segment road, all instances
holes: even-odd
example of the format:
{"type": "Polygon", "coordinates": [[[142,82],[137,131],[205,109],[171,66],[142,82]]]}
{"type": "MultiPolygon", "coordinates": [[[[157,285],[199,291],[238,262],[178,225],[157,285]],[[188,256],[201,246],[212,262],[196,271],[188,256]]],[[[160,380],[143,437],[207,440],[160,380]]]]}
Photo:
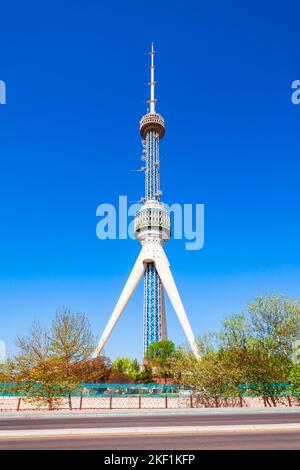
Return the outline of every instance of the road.
{"type": "Polygon", "coordinates": [[[74,437],[39,439],[18,439],[0,440],[0,450],[78,450],[117,450],[177,450],[191,450],[195,449],[202,450],[264,450],[268,449],[281,450],[300,450],[300,432],[280,432],[262,433],[252,432],[246,433],[208,434],[200,435],[186,434],[182,435],[138,436],[95,437],[74,437]]]}
{"type": "Polygon", "coordinates": [[[177,426],[176,434],[161,434],[97,436],[65,436],[13,438],[1,437],[0,442],[0,449],[54,449],[103,449],[107,450],[148,449],[166,450],[171,449],[252,449],[300,449],[300,430],[284,430],[274,429],[265,431],[249,430],[239,432],[234,429],[235,425],[291,424],[300,423],[300,413],[260,413],[244,414],[242,412],[238,414],[184,415],[98,417],[100,418],[78,417],[67,418],[11,419],[0,418],[0,430],[28,430],[59,429],[116,428],[141,427],[146,428],[168,426],[177,426]],[[180,433],[180,426],[192,426],[218,426],[229,425],[233,427],[229,431],[221,432],[201,432],[185,434],[180,433]]]}
{"type": "Polygon", "coordinates": [[[261,424],[300,423],[300,409],[298,413],[263,413],[243,414],[242,412],[238,414],[219,414],[203,415],[199,414],[191,415],[161,415],[139,416],[100,416],[96,418],[86,417],[49,418],[27,419],[0,419],[0,430],[35,429],[52,429],[87,428],[108,428],[136,426],[143,427],[154,426],[177,426],[194,425],[203,426],[214,425],[261,424]]]}

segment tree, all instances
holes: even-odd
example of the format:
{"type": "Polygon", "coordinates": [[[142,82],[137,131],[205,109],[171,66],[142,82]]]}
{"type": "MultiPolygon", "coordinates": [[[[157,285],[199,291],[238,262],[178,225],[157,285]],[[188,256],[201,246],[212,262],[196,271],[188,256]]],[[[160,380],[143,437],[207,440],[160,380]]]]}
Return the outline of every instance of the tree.
{"type": "Polygon", "coordinates": [[[290,389],[291,393],[297,395],[299,398],[300,394],[300,364],[294,364],[292,368],[291,369],[289,378],[290,384],[290,389]]]}
{"type": "Polygon", "coordinates": [[[45,400],[51,409],[61,397],[67,395],[70,410],[72,407],[72,392],[84,380],[104,379],[110,375],[110,365],[105,358],[100,358],[90,361],[89,357],[94,347],[95,341],[86,317],[82,314],[71,313],[67,308],[57,313],[50,329],[46,329],[37,323],[32,325],[29,336],[17,337],[17,345],[20,353],[9,361],[7,366],[10,371],[10,375],[20,391],[31,400],[45,400]]]}
{"type": "MultiPolygon", "coordinates": [[[[204,356],[206,353],[215,351],[218,347],[218,333],[214,332],[206,332],[196,337],[197,347],[200,356],[204,356]]],[[[184,345],[179,348],[187,351],[191,349],[188,345],[184,345]]]]}
{"type": "MultiPolygon", "coordinates": [[[[255,301],[250,303],[248,307],[244,312],[226,317],[219,332],[215,334],[202,335],[198,340],[198,344],[202,353],[202,361],[196,361],[190,351],[179,348],[176,352],[173,364],[174,375],[178,382],[202,389],[205,394],[232,394],[239,393],[238,385],[243,383],[248,384],[253,393],[266,396],[274,394],[280,386],[275,384],[289,380],[292,364],[293,343],[300,337],[300,306],[298,301],[287,299],[282,296],[272,295],[264,297],[258,297],[255,301]]],[[[297,370],[295,366],[292,379],[297,383],[297,370]]],[[[272,403],[275,404],[275,399],[271,398],[272,403]]]]}
{"type": "Polygon", "coordinates": [[[139,381],[143,383],[149,383],[153,382],[153,374],[152,367],[146,364],[143,364],[139,377],[139,381]]]}
{"type": "Polygon", "coordinates": [[[111,367],[110,360],[104,356],[99,356],[96,358],[79,362],[72,365],[72,373],[76,378],[76,382],[81,383],[97,383],[106,382],[110,379],[112,371],[111,367]]]}
{"type": "Polygon", "coordinates": [[[76,371],[76,364],[87,360],[95,347],[95,339],[92,334],[90,326],[85,315],[80,313],[71,313],[69,309],[64,308],[63,310],[57,312],[56,316],[52,323],[50,345],[50,351],[54,356],[59,358],[64,365],[62,372],[61,381],[67,387],[69,408],[72,409],[72,392],[81,381],[81,376],[76,371]]]}
{"type": "Polygon", "coordinates": [[[140,371],[140,367],[139,362],[135,359],[131,359],[124,357],[118,357],[114,360],[112,364],[112,368],[117,371],[121,373],[126,375],[134,380],[136,380],[139,376],[140,371]]]}
{"type": "Polygon", "coordinates": [[[145,354],[146,359],[157,359],[162,362],[168,360],[175,352],[175,346],[173,342],[165,339],[166,340],[157,341],[151,344],[150,345],[145,354]]]}
{"type": "Polygon", "coordinates": [[[246,349],[251,339],[251,326],[247,317],[246,313],[242,312],[238,314],[232,314],[231,316],[227,316],[223,322],[221,330],[218,335],[216,340],[219,348],[239,348],[246,349]]]}
{"type": "Polygon", "coordinates": [[[198,390],[202,390],[204,396],[238,396],[240,392],[239,384],[248,384],[254,394],[259,394],[266,395],[270,394],[270,382],[283,382],[284,373],[280,361],[276,361],[265,352],[260,349],[230,348],[222,348],[216,352],[209,352],[203,356],[201,361],[197,361],[194,357],[192,353],[182,350],[178,350],[176,356],[176,360],[173,367],[174,375],[179,383],[189,386],[198,390]]]}
{"type": "Polygon", "coordinates": [[[38,323],[34,323],[31,327],[29,336],[18,337],[16,341],[19,350],[19,354],[7,362],[7,374],[16,385],[16,390],[24,394],[29,401],[36,401],[46,403],[50,410],[54,408],[66,391],[60,382],[60,378],[62,373],[62,364],[60,359],[51,355],[50,344],[50,332],[38,323]]]}
{"type": "MultiPolygon", "coordinates": [[[[232,348],[222,349],[218,352],[217,357],[219,380],[221,385],[220,389],[221,393],[226,394],[230,393],[232,395],[240,393],[239,384],[249,384],[252,392],[257,395],[270,396],[274,395],[274,384],[284,381],[284,369],[280,356],[273,357],[259,347],[256,347],[254,342],[251,347],[245,348],[232,348]]],[[[274,399],[272,404],[276,405],[274,399]]]]}
{"type": "Polygon", "coordinates": [[[66,394],[67,390],[65,384],[60,380],[63,372],[63,365],[57,357],[48,357],[50,358],[40,360],[35,367],[31,368],[28,367],[18,374],[16,380],[19,385],[19,389],[25,395],[27,400],[42,403],[47,403],[49,410],[51,410],[58,406],[61,401],[62,397],[66,394]]]}
{"type": "Polygon", "coordinates": [[[124,373],[119,371],[119,370],[112,368],[110,372],[109,378],[108,378],[107,382],[110,383],[132,383],[133,378],[124,373]]]}
{"type": "Polygon", "coordinates": [[[279,354],[289,360],[292,353],[294,341],[298,340],[300,336],[300,305],[299,301],[292,299],[288,299],[280,295],[272,295],[267,297],[258,297],[255,302],[250,303],[248,310],[251,324],[252,334],[260,343],[263,348],[271,354],[279,354]]]}
{"type": "Polygon", "coordinates": [[[273,362],[280,371],[280,375],[283,380],[288,380],[289,375],[292,364],[291,360],[292,356],[294,342],[300,337],[300,305],[298,301],[292,299],[288,299],[280,295],[272,295],[264,297],[260,296],[254,301],[249,304],[246,312],[232,315],[226,318],[219,334],[218,349],[223,348],[237,348],[252,354],[259,354],[263,357],[267,356],[271,367],[273,362]]]}
{"type": "Polygon", "coordinates": [[[34,322],[31,326],[29,336],[19,336],[16,340],[16,344],[19,349],[20,353],[19,358],[23,365],[30,364],[28,365],[32,366],[36,365],[40,360],[44,360],[50,357],[50,331],[42,326],[39,322],[34,322]]]}
{"type": "Polygon", "coordinates": [[[151,344],[150,345],[145,354],[147,365],[152,367],[153,374],[159,377],[163,377],[166,380],[173,375],[173,364],[175,352],[176,351],[175,346],[173,342],[169,340],[160,340],[162,341],[157,341],[151,344]]]}

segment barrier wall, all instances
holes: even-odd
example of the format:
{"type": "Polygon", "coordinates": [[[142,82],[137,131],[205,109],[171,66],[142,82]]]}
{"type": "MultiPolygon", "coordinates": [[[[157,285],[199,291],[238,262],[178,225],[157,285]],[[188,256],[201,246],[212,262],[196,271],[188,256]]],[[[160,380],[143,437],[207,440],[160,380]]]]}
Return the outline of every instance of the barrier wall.
{"type": "MultiPolygon", "coordinates": [[[[300,406],[300,399],[295,397],[238,397],[234,398],[212,397],[202,397],[198,396],[190,397],[150,397],[137,396],[133,397],[72,397],[72,406],[74,410],[95,410],[124,409],[158,409],[211,408],[244,407],[250,408],[255,407],[269,407],[276,406],[281,407],[296,406],[300,406]]],[[[48,411],[47,404],[37,401],[29,400],[23,397],[0,397],[0,412],[7,411],[26,411],[43,410],[48,411]]],[[[55,405],[54,409],[61,410],[69,410],[68,399],[62,398],[55,405]]]]}

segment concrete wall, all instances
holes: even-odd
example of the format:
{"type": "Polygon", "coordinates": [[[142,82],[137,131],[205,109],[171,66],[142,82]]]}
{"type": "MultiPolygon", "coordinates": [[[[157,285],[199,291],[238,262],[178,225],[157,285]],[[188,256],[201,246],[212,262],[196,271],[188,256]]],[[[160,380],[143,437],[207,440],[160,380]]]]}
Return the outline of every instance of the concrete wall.
{"type": "MultiPolygon", "coordinates": [[[[78,397],[72,398],[72,403],[73,409],[81,410],[94,409],[158,409],[167,408],[171,409],[186,408],[215,408],[238,407],[260,407],[277,406],[284,407],[300,405],[300,400],[292,397],[276,397],[275,399],[259,397],[227,398],[213,397],[207,398],[195,397],[132,397],[84,397],[81,399],[78,397]]],[[[0,411],[14,411],[18,410],[22,411],[31,410],[47,410],[47,405],[40,402],[33,402],[25,398],[11,397],[0,397],[0,411]]],[[[68,410],[68,400],[62,397],[56,405],[56,409],[68,410]]]]}

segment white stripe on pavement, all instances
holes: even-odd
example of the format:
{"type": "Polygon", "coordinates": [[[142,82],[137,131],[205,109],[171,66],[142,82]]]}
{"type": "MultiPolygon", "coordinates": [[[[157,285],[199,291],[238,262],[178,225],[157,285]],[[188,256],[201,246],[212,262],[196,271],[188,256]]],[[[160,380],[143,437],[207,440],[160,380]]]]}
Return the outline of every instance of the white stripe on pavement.
{"type": "Polygon", "coordinates": [[[14,419],[40,419],[75,418],[115,417],[130,416],[134,417],[149,416],[163,416],[196,415],[200,416],[207,415],[243,415],[260,414],[262,415],[300,413],[300,407],[276,407],[264,408],[258,407],[260,408],[204,408],[182,409],[171,409],[173,408],[164,409],[120,410],[122,409],[108,410],[100,410],[94,411],[90,410],[82,411],[77,410],[67,411],[36,411],[0,412],[0,427],[1,425],[1,420],[14,419]]]}
{"type": "Polygon", "coordinates": [[[7,438],[55,437],[60,436],[101,436],[124,435],[133,435],[138,434],[142,435],[149,434],[181,434],[194,433],[198,434],[215,433],[234,432],[257,431],[283,431],[300,430],[300,423],[285,423],[283,424],[270,424],[236,425],[202,426],[172,426],[150,427],[134,427],[112,428],[81,428],[59,429],[43,429],[21,430],[4,430],[0,431],[0,439],[7,438]]]}

